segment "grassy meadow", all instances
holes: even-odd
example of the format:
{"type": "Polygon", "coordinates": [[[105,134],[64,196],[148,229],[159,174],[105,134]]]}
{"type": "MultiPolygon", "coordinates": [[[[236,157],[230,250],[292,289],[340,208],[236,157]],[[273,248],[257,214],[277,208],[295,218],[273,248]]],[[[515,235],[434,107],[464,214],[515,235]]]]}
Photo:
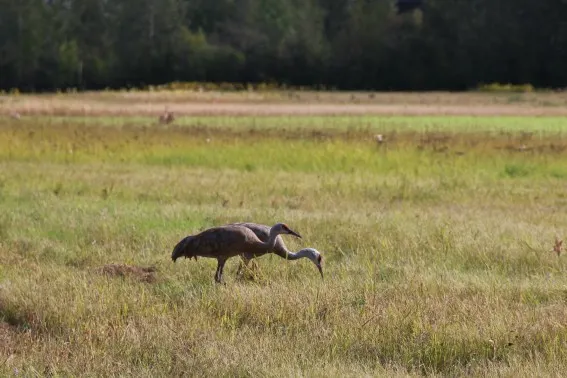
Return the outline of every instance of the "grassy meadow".
{"type": "MultiPolygon", "coordinates": [[[[562,376],[567,367],[567,266],[564,256],[553,253],[554,240],[567,236],[567,118],[563,116],[566,94],[530,94],[501,97],[491,94],[378,94],[365,100],[409,110],[392,115],[392,108],[347,114],[292,111],[302,99],[270,96],[262,98],[204,93],[179,98],[167,93],[127,94],[112,93],[0,96],[0,198],[0,375],[5,376],[421,376],[562,376]],[[226,286],[213,284],[216,261],[209,259],[171,261],[171,249],[184,236],[214,226],[238,221],[285,222],[304,238],[283,237],[292,251],[311,246],[323,252],[324,282],[309,260],[288,261],[269,255],[257,259],[258,275],[244,279],[237,279],[238,258],[230,259],[225,270],[226,286]],[[177,120],[165,126],[156,118],[167,105],[176,110],[177,120]],[[191,107],[202,103],[220,111],[202,115],[191,107]],[[227,105],[253,110],[235,116],[227,105]],[[494,115],[480,111],[493,105],[494,115]]],[[[332,109],[350,105],[363,95],[309,95],[309,105],[325,101],[332,109]]]]}

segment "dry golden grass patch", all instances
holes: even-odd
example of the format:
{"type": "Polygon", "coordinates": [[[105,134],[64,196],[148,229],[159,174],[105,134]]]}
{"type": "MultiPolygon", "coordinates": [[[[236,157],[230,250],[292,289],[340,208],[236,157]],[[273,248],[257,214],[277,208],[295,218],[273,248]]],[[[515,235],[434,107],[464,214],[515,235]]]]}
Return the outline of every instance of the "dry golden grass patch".
{"type": "Polygon", "coordinates": [[[201,123],[179,126],[153,127],[144,123],[127,123],[114,127],[108,124],[86,123],[79,128],[71,121],[54,122],[50,124],[38,124],[35,120],[15,121],[0,121],[0,134],[4,148],[4,154],[11,150],[17,151],[19,155],[50,153],[57,152],[69,155],[85,153],[97,159],[97,154],[132,156],[140,152],[141,146],[152,146],[152,150],[166,153],[191,148],[214,150],[222,146],[234,148],[240,145],[255,143],[292,144],[297,142],[338,144],[346,142],[356,144],[377,154],[404,149],[413,149],[457,156],[483,152],[514,154],[518,156],[535,156],[546,153],[562,155],[567,149],[567,141],[556,133],[543,130],[518,133],[514,131],[482,131],[468,130],[462,133],[453,130],[428,132],[409,130],[393,130],[385,133],[381,142],[377,143],[375,139],[375,132],[363,123],[357,128],[340,129],[330,126],[319,129],[293,127],[285,129],[274,127],[259,128],[234,126],[224,127],[212,127],[201,123]]]}
{"type": "Polygon", "coordinates": [[[440,93],[328,93],[306,92],[242,93],[208,92],[204,93],[186,92],[176,92],[88,93],[80,94],[0,96],[0,114],[8,115],[17,113],[22,116],[37,115],[60,116],[145,116],[158,117],[166,109],[180,116],[216,115],[239,116],[318,115],[462,115],[543,116],[566,116],[567,95],[562,93],[487,94],[483,93],[464,93],[460,94],[440,93]]]}
{"type": "Polygon", "coordinates": [[[8,359],[12,356],[15,346],[17,342],[15,341],[22,336],[18,334],[16,327],[6,322],[2,321],[0,324],[0,351],[1,355],[8,359]]]}

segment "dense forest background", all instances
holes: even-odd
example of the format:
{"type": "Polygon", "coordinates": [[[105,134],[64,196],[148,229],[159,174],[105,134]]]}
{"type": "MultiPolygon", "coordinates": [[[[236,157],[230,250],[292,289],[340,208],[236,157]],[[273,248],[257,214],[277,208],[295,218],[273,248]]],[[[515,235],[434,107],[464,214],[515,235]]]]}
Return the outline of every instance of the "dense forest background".
{"type": "Polygon", "coordinates": [[[537,87],[567,87],[567,0],[423,0],[423,4],[414,0],[245,0],[0,0],[0,89],[45,90],[71,87],[87,89],[139,86],[177,81],[238,82],[273,82],[281,84],[332,87],[342,89],[406,90],[445,89],[457,90],[471,88],[482,82],[530,83],[537,87]]]}

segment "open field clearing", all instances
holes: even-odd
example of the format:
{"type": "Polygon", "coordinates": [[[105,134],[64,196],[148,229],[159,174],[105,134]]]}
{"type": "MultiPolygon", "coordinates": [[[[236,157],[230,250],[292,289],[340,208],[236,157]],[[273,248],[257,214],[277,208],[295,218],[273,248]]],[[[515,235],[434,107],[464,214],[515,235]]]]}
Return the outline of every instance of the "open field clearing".
{"type": "Polygon", "coordinates": [[[189,91],[145,92],[137,91],[109,92],[89,92],[81,94],[57,94],[14,96],[0,96],[0,114],[7,115],[16,111],[22,115],[97,116],[156,116],[164,111],[164,106],[177,114],[190,115],[246,115],[261,116],[302,115],[445,115],[563,116],[567,115],[567,92],[531,93],[448,93],[444,92],[419,94],[415,93],[388,93],[356,92],[346,93],[298,91],[280,92],[195,92],[189,91]]]}
{"type": "Polygon", "coordinates": [[[227,94],[234,109],[244,109],[241,117],[229,117],[222,106],[208,117],[194,109],[211,102],[211,93],[110,93],[0,97],[0,114],[21,113],[21,118],[0,116],[0,375],[129,376],[562,376],[567,368],[567,265],[564,255],[553,252],[555,239],[567,237],[567,130],[565,94],[522,94],[523,103],[509,101],[511,95],[473,94],[374,94],[372,106],[399,106],[408,112],[342,111],[351,94],[321,94],[337,115],[302,111],[298,99],[246,99],[243,94],[227,94]],[[171,261],[172,247],[183,237],[212,226],[241,221],[271,224],[284,221],[304,238],[283,237],[292,251],[311,246],[323,252],[324,282],[309,260],[288,261],[269,255],[256,259],[259,274],[249,279],[237,279],[238,258],[229,260],[224,274],[227,286],[213,284],[216,261],[209,259],[171,261]],[[156,119],[166,106],[177,113],[175,122],[160,126],[156,119]],[[464,111],[445,116],[441,107],[458,107],[464,111]],[[278,106],[278,111],[257,114],[256,110],[278,106]],[[482,113],[489,105],[506,111],[482,113]],[[427,114],[421,107],[437,110],[427,114]]]}

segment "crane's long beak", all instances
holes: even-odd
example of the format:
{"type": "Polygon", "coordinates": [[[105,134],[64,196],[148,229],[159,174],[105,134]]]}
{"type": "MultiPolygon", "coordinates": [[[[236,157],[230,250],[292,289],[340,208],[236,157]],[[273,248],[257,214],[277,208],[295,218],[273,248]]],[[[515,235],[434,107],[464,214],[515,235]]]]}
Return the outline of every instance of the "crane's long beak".
{"type": "Polygon", "coordinates": [[[316,265],[320,273],[322,280],[324,280],[324,277],[322,267],[320,264],[318,264],[316,265]]]}
{"type": "Polygon", "coordinates": [[[293,235],[299,238],[302,238],[301,235],[294,231],[290,229],[289,230],[289,234],[293,235]]]}

